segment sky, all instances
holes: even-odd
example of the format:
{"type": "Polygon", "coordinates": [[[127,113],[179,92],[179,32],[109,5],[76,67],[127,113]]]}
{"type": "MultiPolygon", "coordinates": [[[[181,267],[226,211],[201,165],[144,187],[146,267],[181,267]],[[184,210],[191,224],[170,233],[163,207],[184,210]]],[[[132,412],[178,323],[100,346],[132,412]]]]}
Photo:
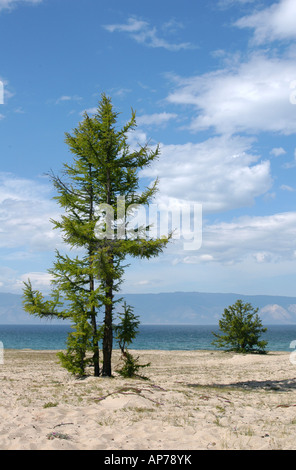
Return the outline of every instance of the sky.
{"type": "Polygon", "coordinates": [[[130,137],[131,148],[148,141],[151,147],[160,145],[160,157],[153,165],[139,173],[144,185],[159,177],[159,192],[154,203],[162,207],[202,207],[202,220],[198,220],[203,243],[195,249],[184,249],[184,240],[174,240],[160,257],[147,261],[133,260],[125,272],[122,291],[128,293],[189,291],[296,296],[296,88],[296,0],[167,0],[143,2],[126,0],[0,0],[0,77],[4,90],[4,101],[0,106],[0,292],[22,293],[23,282],[30,278],[34,287],[47,292],[50,288],[49,270],[52,266],[56,249],[63,249],[59,233],[52,230],[50,219],[59,217],[61,210],[53,198],[55,194],[46,174],[50,171],[60,174],[64,164],[72,159],[65,141],[65,132],[71,132],[83,118],[83,112],[94,113],[102,93],[109,95],[118,114],[119,128],[131,117],[131,108],[137,112],[137,128],[130,137]]]}

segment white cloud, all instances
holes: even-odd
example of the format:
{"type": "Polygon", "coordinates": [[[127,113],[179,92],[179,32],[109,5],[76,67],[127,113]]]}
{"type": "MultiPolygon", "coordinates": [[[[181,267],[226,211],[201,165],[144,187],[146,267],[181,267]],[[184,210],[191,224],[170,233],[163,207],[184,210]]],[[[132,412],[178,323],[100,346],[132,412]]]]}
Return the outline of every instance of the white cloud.
{"type": "Polygon", "coordinates": [[[247,273],[244,271],[254,272],[254,276],[259,276],[260,272],[266,277],[270,274],[279,275],[282,268],[285,275],[289,270],[294,273],[294,268],[296,256],[296,211],[276,214],[270,216],[242,217],[230,222],[222,222],[215,224],[203,224],[203,242],[200,250],[191,253],[182,251],[181,245],[172,252],[174,259],[173,264],[178,264],[210,266],[221,266],[227,267],[243,266],[241,276],[247,273]],[[265,270],[268,264],[268,271],[265,270]]]}
{"type": "Polygon", "coordinates": [[[293,318],[291,314],[284,308],[276,304],[271,304],[273,305],[267,305],[261,309],[259,313],[263,320],[264,320],[265,316],[269,319],[271,318],[278,321],[285,322],[289,321],[293,318]]]}
{"type": "Polygon", "coordinates": [[[83,116],[84,116],[85,112],[86,113],[89,115],[96,114],[98,109],[96,108],[98,107],[90,107],[92,108],[88,108],[80,112],[80,115],[83,116]]]}
{"type": "MultiPolygon", "coordinates": [[[[189,42],[175,43],[169,41],[159,36],[159,32],[156,27],[151,26],[148,22],[138,19],[134,17],[130,17],[125,24],[117,24],[105,25],[104,27],[107,31],[111,33],[118,32],[125,33],[129,34],[132,39],[139,43],[149,47],[156,48],[162,48],[166,49],[170,51],[178,51],[184,49],[191,49],[193,46],[189,42]]],[[[164,28],[168,32],[172,32],[172,28],[165,27],[169,24],[167,22],[164,28]]],[[[178,24],[174,21],[174,30],[178,24]]]]}
{"type": "Polygon", "coordinates": [[[50,221],[51,218],[58,220],[60,216],[60,209],[56,202],[52,200],[51,187],[46,181],[36,181],[19,177],[9,173],[0,173],[0,248],[2,263],[0,270],[0,282],[2,282],[1,290],[5,292],[21,292],[24,282],[30,277],[37,287],[48,287],[50,278],[48,274],[37,272],[41,264],[50,262],[56,248],[61,250],[65,247],[57,230],[53,230],[53,225],[50,221]],[[23,275],[24,270],[32,271],[23,275]],[[14,265],[18,268],[13,269],[14,265]]]}
{"type": "Polygon", "coordinates": [[[18,284],[20,284],[23,288],[23,282],[27,282],[29,278],[35,288],[39,289],[45,287],[47,288],[51,286],[52,277],[49,273],[39,272],[30,272],[22,274],[18,280],[18,284]]]}
{"type": "Polygon", "coordinates": [[[148,115],[148,114],[137,117],[137,123],[138,125],[157,126],[161,126],[165,125],[168,121],[173,120],[177,118],[177,114],[173,113],[170,113],[165,112],[161,113],[157,113],[148,115]]]}
{"type": "Polygon", "coordinates": [[[231,134],[240,132],[257,133],[263,131],[277,132],[288,135],[296,132],[296,120],[295,107],[291,103],[289,98],[290,90],[290,83],[296,78],[296,63],[295,58],[269,58],[262,54],[253,54],[248,61],[229,66],[217,71],[187,78],[175,77],[176,88],[166,97],[169,103],[191,106],[196,109],[196,117],[192,119],[190,127],[192,131],[198,131],[212,129],[221,134],[231,134]]]}
{"type": "Polygon", "coordinates": [[[0,76],[1,85],[2,91],[0,98],[1,98],[0,104],[3,104],[3,100],[5,105],[6,104],[8,100],[14,96],[14,94],[11,90],[9,84],[9,83],[7,80],[0,76]]]}
{"type": "Polygon", "coordinates": [[[44,0],[0,0],[0,12],[3,10],[8,9],[10,10],[21,4],[32,4],[32,5],[41,3],[44,0]]]}
{"type": "Polygon", "coordinates": [[[117,96],[115,97],[123,98],[132,92],[132,90],[128,88],[120,87],[119,88],[115,88],[111,89],[112,96],[117,96]]]}
{"type": "Polygon", "coordinates": [[[139,128],[135,128],[137,129],[128,132],[128,143],[130,147],[135,149],[142,145],[144,146],[147,142],[147,134],[142,130],[139,128]]]}
{"type": "Polygon", "coordinates": [[[204,244],[200,256],[205,252],[211,254],[216,261],[229,262],[237,262],[247,257],[252,256],[257,263],[263,263],[282,260],[295,260],[296,236],[296,212],[289,212],[276,214],[269,216],[245,217],[240,218],[230,223],[223,222],[221,223],[210,225],[204,227],[204,244]]]}
{"type": "Polygon", "coordinates": [[[22,107],[19,107],[17,108],[13,111],[17,114],[25,114],[25,112],[22,107]]]}
{"type": "Polygon", "coordinates": [[[138,281],[134,284],[141,286],[147,286],[152,284],[151,280],[141,280],[139,281],[138,281]]]}
{"type": "Polygon", "coordinates": [[[17,278],[17,272],[14,270],[8,267],[2,265],[1,267],[0,265],[0,287],[2,292],[13,292],[16,290],[17,278]]]}
{"type": "Polygon", "coordinates": [[[232,6],[238,4],[240,4],[238,5],[252,3],[257,0],[219,0],[218,5],[221,7],[225,7],[232,6]]]}
{"type": "Polygon", "coordinates": [[[286,162],[283,166],[283,168],[288,169],[295,168],[296,166],[296,148],[294,151],[294,159],[292,161],[288,162],[286,162]]]}
{"type": "Polygon", "coordinates": [[[50,274],[46,272],[29,271],[22,274],[14,270],[7,267],[0,267],[0,288],[1,292],[7,292],[19,294],[23,294],[24,283],[30,279],[35,289],[40,289],[46,294],[50,292],[52,278],[50,274]]]}
{"type": "Polygon", "coordinates": [[[256,12],[248,16],[243,17],[234,24],[240,28],[250,28],[254,30],[254,43],[259,44],[265,43],[276,40],[285,40],[296,39],[295,16],[296,18],[296,4],[295,0],[282,0],[275,3],[269,7],[256,12]]]}
{"type": "Polygon", "coordinates": [[[276,156],[276,157],[286,154],[286,151],[281,147],[279,148],[273,148],[270,152],[270,154],[276,156]]]}
{"type": "Polygon", "coordinates": [[[50,219],[59,217],[57,204],[50,197],[50,190],[49,185],[22,178],[19,178],[11,174],[4,173],[0,173],[0,248],[6,248],[18,250],[23,247],[30,252],[54,250],[60,242],[58,232],[54,231],[50,219]]]}
{"type": "Polygon", "coordinates": [[[160,145],[161,157],[150,167],[142,171],[141,175],[153,178],[159,177],[159,193],[158,197],[164,206],[173,205],[180,201],[190,201],[202,204],[204,213],[212,213],[230,210],[235,208],[253,205],[255,198],[267,192],[272,184],[269,161],[260,161],[259,157],[249,152],[252,145],[252,139],[237,137],[228,138],[224,136],[210,139],[197,144],[189,143],[182,145],[160,145]]]}
{"type": "Polygon", "coordinates": [[[117,31],[120,32],[137,33],[142,30],[147,28],[149,24],[147,22],[139,20],[135,18],[129,18],[126,24],[121,24],[105,25],[104,28],[108,31],[112,33],[117,31]]]}
{"type": "Polygon", "coordinates": [[[81,97],[77,95],[71,96],[67,95],[63,95],[57,99],[55,103],[58,104],[65,102],[74,101],[81,101],[82,99],[81,97]]]}
{"type": "Polygon", "coordinates": [[[282,190],[290,192],[294,192],[295,190],[294,188],[288,185],[281,185],[280,188],[282,190]]]}

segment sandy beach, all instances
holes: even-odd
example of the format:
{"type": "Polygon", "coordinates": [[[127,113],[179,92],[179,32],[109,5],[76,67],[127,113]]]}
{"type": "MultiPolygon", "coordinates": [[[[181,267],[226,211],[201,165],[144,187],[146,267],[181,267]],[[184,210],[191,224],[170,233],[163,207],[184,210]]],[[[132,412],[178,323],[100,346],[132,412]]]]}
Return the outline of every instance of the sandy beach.
{"type": "MultiPolygon", "coordinates": [[[[217,351],[148,351],[132,352],[139,355],[142,363],[151,362],[151,366],[142,370],[148,380],[136,379],[123,379],[114,372],[114,378],[97,378],[90,376],[83,379],[75,378],[59,365],[55,351],[5,350],[4,364],[0,365],[0,450],[7,450],[165,450],[261,450],[280,450],[295,449],[296,411],[296,366],[289,361],[289,353],[271,352],[266,355],[242,355],[217,351]]],[[[119,353],[115,351],[113,357],[115,371],[119,362],[119,353]]]]}

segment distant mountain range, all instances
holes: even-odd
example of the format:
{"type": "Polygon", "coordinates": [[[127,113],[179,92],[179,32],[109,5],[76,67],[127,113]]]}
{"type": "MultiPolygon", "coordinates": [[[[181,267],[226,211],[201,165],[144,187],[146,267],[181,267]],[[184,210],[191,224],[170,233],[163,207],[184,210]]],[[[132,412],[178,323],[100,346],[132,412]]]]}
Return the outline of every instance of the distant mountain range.
{"type": "MultiPolygon", "coordinates": [[[[230,293],[173,292],[175,293],[144,294],[122,294],[128,304],[134,307],[134,313],[139,316],[142,324],[217,324],[225,308],[234,303],[239,299],[245,302],[251,303],[253,307],[258,307],[263,324],[296,324],[296,297],[275,296],[265,295],[246,295],[230,293]]],[[[0,293],[0,324],[32,324],[40,323],[39,319],[29,315],[23,310],[22,303],[22,296],[20,295],[5,293],[0,293]]],[[[47,320],[42,320],[43,324],[47,320]]]]}

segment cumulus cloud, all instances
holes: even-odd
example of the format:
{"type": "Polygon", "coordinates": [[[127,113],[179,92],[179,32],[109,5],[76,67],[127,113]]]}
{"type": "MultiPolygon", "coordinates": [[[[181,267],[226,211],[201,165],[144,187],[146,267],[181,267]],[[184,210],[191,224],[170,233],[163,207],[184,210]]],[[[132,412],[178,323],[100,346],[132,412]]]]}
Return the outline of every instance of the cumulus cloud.
{"type": "Polygon", "coordinates": [[[7,292],[21,294],[23,293],[24,283],[30,280],[36,289],[41,289],[45,294],[50,292],[51,282],[52,278],[50,274],[46,272],[26,272],[22,274],[18,271],[11,269],[7,267],[0,267],[0,292],[7,292]]]}
{"type": "Polygon", "coordinates": [[[281,0],[266,8],[244,17],[238,20],[235,25],[240,28],[249,28],[254,30],[254,35],[253,42],[256,44],[261,44],[277,40],[295,40],[296,38],[295,20],[296,14],[296,4],[295,0],[281,0]]]}
{"type": "Polygon", "coordinates": [[[277,148],[273,148],[270,152],[270,154],[276,157],[286,154],[286,151],[281,147],[277,148]]]}
{"type": "Polygon", "coordinates": [[[276,132],[288,135],[295,133],[296,125],[295,107],[290,104],[290,83],[296,78],[296,63],[294,58],[274,57],[270,58],[261,53],[254,53],[249,60],[212,72],[187,78],[174,77],[175,89],[167,96],[167,101],[175,105],[188,105],[197,111],[190,124],[191,131],[196,131],[211,129],[220,134],[230,134],[244,132],[256,134],[260,132],[276,132]]]}
{"type": "Polygon", "coordinates": [[[38,269],[42,269],[45,262],[44,270],[50,267],[50,262],[55,250],[64,248],[60,234],[57,230],[53,230],[53,226],[50,220],[52,218],[58,220],[60,216],[60,209],[56,202],[52,200],[51,186],[44,180],[33,180],[24,178],[8,173],[0,173],[0,255],[3,263],[0,269],[0,290],[4,292],[22,292],[23,282],[30,278],[38,288],[48,288],[50,281],[50,276],[46,273],[38,272],[38,269]],[[36,263],[34,272],[27,272],[29,265],[32,261],[36,263]]]}
{"type": "Polygon", "coordinates": [[[27,282],[29,278],[30,280],[34,286],[38,289],[45,287],[46,288],[50,287],[52,279],[52,277],[49,273],[39,272],[27,272],[29,273],[22,274],[19,279],[18,282],[21,286],[23,286],[23,282],[27,282]]]}
{"type": "Polygon", "coordinates": [[[52,230],[52,225],[49,218],[59,218],[58,209],[56,203],[51,200],[49,185],[5,173],[0,173],[0,248],[13,248],[17,250],[23,247],[32,252],[37,251],[47,251],[55,248],[60,241],[58,234],[52,230]]]}
{"type": "Polygon", "coordinates": [[[161,158],[150,167],[142,171],[141,175],[150,178],[159,178],[159,198],[164,206],[174,205],[179,201],[190,201],[202,204],[204,213],[212,213],[230,210],[235,208],[253,205],[255,198],[263,194],[269,190],[272,184],[269,161],[261,161],[258,155],[251,154],[252,139],[237,137],[227,137],[223,136],[212,138],[200,143],[190,143],[178,145],[161,145],[161,158]]]}
{"type": "Polygon", "coordinates": [[[243,260],[250,259],[256,264],[263,264],[276,262],[291,261],[295,262],[296,238],[296,212],[287,212],[266,216],[242,217],[230,222],[223,222],[215,224],[205,224],[203,228],[203,247],[192,257],[186,256],[181,260],[186,263],[219,262],[229,264],[242,262],[243,260]]]}

